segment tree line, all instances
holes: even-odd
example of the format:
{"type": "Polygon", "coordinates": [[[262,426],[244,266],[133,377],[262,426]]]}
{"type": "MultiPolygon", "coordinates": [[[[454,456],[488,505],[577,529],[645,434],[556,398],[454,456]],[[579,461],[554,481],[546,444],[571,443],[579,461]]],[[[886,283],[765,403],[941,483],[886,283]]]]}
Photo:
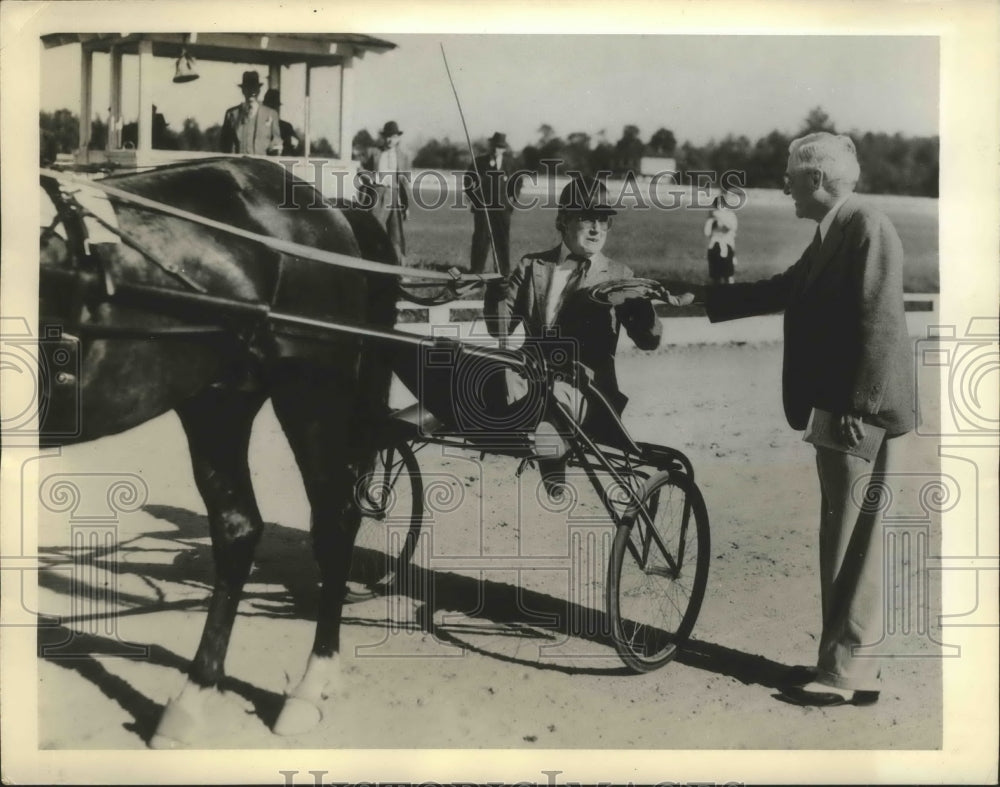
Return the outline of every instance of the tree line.
{"type": "MultiPolygon", "coordinates": [[[[515,157],[515,166],[531,172],[548,172],[554,160],[556,173],[575,171],[591,174],[607,171],[618,177],[639,176],[642,157],[674,158],[674,169],[681,181],[693,180],[694,173],[739,171],[745,173],[746,188],[781,188],[789,143],[795,138],[814,131],[837,132],[834,122],[821,107],[813,108],[793,135],[776,129],[756,140],[731,134],[698,146],[688,141],[679,144],[672,130],[661,126],[645,141],[636,125],[625,125],[619,138],[612,143],[604,130],[593,136],[583,132],[572,132],[563,137],[549,124],[539,126],[537,140],[523,148],[515,157]]],[[[849,132],[857,145],[861,174],[859,189],[863,192],[938,197],[939,138],[853,131],[849,132]]],[[[193,118],[184,119],[179,129],[173,129],[154,112],[153,143],[155,148],[181,150],[220,150],[221,125],[215,124],[203,130],[193,118]]],[[[40,113],[41,156],[44,163],[54,161],[56,153],[72,153],[79,146],[79,125],[77,117],[67,109],[40,113]]],[[[446,138],[427,140],[412,159],[415,167],[450,171],[467,169],[471,162],[466,144],[446,138]]],[[[377,148],[377,138],[364,128],[353,139],[352,156],[366,165],[377,148]]],[[[90,148],[104,149],[108,126],[98,118],[93,119],[90,148]]],[[[311,155],[333,157],[337,152],[324,137],[311,141],[311,155]]],[[[123,127],[123,143],[137,140],[137,124],[133,122],[123,127]]],[[[486,137],[473,141],[477,155],[487,149],[486,137]]]]}
{"type": "MultiPolygon", "coordinates": [[[[557,161],[556,172],[579,171],[588,174],[609,172],[618,177],[639,176],[642,157],[674,158],[674,170],[682,182],[692,182],[696,173],[722,173],[732,171],[745,172],[745,186],[753,188],[782,188],[790,141],[796,138],[817,131],[839,132],[829,116],[820,106],[810,111],[795,134],[774,130],[754,141],[743,135],[731,135],[699,145],[686,141],[679,145],[672,130],[661,126],[644,142],[636,125],[625,125],[618,141],[611,143],[603,131],[594,138],[583,132],[570,133],[565,138],[558,136],[552,126],[545,124],[539,127],[537,141],[525,147],[515,158],[515,165],[530,172],[552,171],[544,162],[557,161]]],[[[848,132],[856,143],[861,171],[860,192],[938,197],[939,137],[912,137],[901,135],[855,131],[848,132]]],[[[449,170],[469,167],[468,146],[446,139],[431,139],[415,154],[414,165],[418,167],[449,170]]],[[[477,154],[487,149],[486,138],[474,141],[477,154]]]]}

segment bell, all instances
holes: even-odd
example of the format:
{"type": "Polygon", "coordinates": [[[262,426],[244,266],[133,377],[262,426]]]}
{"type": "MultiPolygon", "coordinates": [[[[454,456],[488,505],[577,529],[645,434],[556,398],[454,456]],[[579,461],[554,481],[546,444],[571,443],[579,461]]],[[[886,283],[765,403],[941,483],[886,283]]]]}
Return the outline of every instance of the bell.
{"type": "Polygon", "coordinates": [[[199,75],[195,70],[195,60],[184,51],[176,62],[176,66],[175,75],[172,81],[175,83],[186,83],[198,79],[199,75]]]}

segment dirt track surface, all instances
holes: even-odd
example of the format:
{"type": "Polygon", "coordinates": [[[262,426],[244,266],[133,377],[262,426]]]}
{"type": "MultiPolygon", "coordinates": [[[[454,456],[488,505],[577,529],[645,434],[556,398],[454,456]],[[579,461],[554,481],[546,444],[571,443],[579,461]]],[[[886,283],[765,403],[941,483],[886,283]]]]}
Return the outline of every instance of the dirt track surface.
{"type": "MultiPolygon", "coordinates": [[[[662,669],[646,675],[625,674],[613,650],[593,638],[568,636],[557,614],[566,599],[589,603],[571,577],[572,527],[612,529],[593,518],[595,500],[584,498],[569,514],[545,510],[536,499],[537,472],[529,469],[517,480],[514,459],[421,452],[423,474],[441,493],[420,562],[437,577],[430,597],[387,596],[349,606],[344,613],[344,691],[326,702],[321,727],[296,739],[281,738],[269,732],[289,675],[300,675],[312,640],[316,573],[308,542],[308,511],[292,458],[269,408],[260,413],[252,445],[252,463],[261,510],[268,525],[233,635],[227,663],[229,680],[203,747],[231,748],[812,749],[921,749],[941,746],[941,662],[934,658],[895,658],[888,665],[881,702],[873,708],[802,709],[774,698],[784,668],[814,661],[820,625],[816,544],[819,497],[812,449],[785,425],[780,406],[780,345],[666,348],[652,354],[627,353],[618,360],[622,386],[631,396],[626,422],[637,438],[681,448],[693,459],[712,523],[712,558],[707,595],[688,651],[662,669]],[[542,568],[516,570],[514,556],[539,558],[542,568]]],[[[126,434],[71,448],[40,462],[40,479],[63,473],[135,474],[149,490],[140,509],[120,515],[110,550],[72,549],[70,515],[41,509],[38,541],[51,566],[40,575],[40,610],[51,616],[83,615],[41,630],[40,642],[54,647],[39,663],[39,742],[43,748],[144,748],[166,700],[180,685],[201,633],[213,568],[204,510],[193,484],[182,430],[172,414],[126,434]],[[72,606],[74,581],[116,589],[116,616],[72,606]],[[138,658],[100,658],[109,651],[138,658]]],[[[923,475],[938,472],[934,443],[910,435],[904,469],[923,475]]],[[[908,655],[932,655],[930,637],[910,639],[908,655]]],[[[917,509],[915,491],[900,489],[896,504],[917,509]]],[[[930,544],[940,543],[937,519],[931,522],[930,544]]],[[[604,579],[596,572],[593,593],[604,579]]]]}

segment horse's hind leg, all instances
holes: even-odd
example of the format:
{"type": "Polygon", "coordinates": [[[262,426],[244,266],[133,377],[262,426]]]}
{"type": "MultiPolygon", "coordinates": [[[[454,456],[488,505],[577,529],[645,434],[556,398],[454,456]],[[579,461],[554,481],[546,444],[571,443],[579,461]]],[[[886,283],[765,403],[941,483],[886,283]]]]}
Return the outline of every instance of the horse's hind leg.
{"type": "Polygon", "coordinates": [[[311,536],[322,582],[314,643],[302,680],[289,693],[274,727],[276,733],[286,735],[302,733],[315,726],[321,719],[320,702],[330,692],[338,688],[340,676],[339,670],[340,628],[343,600],[353,544],[361,517],[354,502],[355,484],[366,455],[366,428],[358,416],[356,383],[345,375],[300,366],[272,389],[272,403],[297,460],[312,510],[311,536]]]}
{"type": "Polygon", "coordinates": [[[244,585],[252,565],[254,551],[262,530],[262,520],[254,497],[248,463],[248,446],[253,420],[266,397],[257,393],[250,394],[222,389],[210,389],[177,409],[189,442],[195,480],[208,511],[215,569],[215,583],[201,640],[190,670],[187,683],[180,694],[168,703],[150,745],[156,749],[196,743],[203,720],[205,703],[213,696],[224,674],[224,662],[231,632],[244,585]]]}

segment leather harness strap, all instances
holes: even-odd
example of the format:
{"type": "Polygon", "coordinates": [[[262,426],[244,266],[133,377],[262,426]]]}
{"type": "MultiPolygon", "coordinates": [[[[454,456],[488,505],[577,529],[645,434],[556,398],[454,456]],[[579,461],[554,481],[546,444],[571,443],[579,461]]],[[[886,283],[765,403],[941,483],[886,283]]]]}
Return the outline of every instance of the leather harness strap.
{"type": "Polygon", "coordinates": [[[261,244],[279,252],[332,265],[370,272],[396,276],[450,282],[457,281],[483,283],[495,279],[501,278],[500,274],[463,274],[456,277],[453,273],[415,268],[372,261],[315,248],[294,242],[268,236],[211,219],[107,185],[100,180],[86,181],[70,177],[56,171],[42,170],[42,174],[61,182],[74,183],[95,188],[118,200],[208,227],[261,244]]]}

